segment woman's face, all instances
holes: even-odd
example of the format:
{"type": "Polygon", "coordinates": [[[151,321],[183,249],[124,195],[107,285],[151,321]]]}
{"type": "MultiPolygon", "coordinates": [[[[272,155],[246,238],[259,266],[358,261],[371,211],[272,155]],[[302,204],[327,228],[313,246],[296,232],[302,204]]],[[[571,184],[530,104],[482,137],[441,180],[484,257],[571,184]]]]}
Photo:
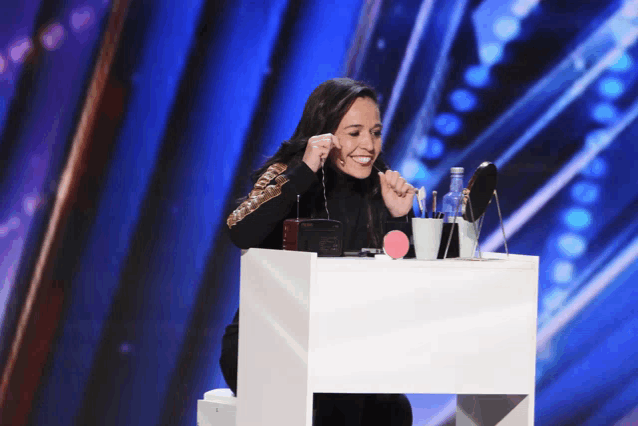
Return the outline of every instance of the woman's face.
{"type": "Polygon", "coordinates": [[[374,162],[380,153],[382,144],[381,133],[382,126],[378,106],[373,100],[367,97],[361,97],[356,99],[341,121],[335,135],[338,139],[342,150],[334,149],[329,153],[333,163],[338,169],[351,176],[360,179],[370,176],[374,162]]]}

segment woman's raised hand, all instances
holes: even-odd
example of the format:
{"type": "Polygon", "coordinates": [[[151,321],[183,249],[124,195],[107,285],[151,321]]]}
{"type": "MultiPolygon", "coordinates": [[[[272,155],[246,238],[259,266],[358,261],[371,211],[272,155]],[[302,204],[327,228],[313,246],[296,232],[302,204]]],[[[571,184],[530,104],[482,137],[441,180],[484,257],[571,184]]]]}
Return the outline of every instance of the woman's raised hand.
{"type": "Polygon", "coordinates": [[[341,149],[341,146],[336,136],[332,134],[328,133],[326,134],[314,136],[309,139],[302,159],[308,166],[312,170],[316,173],[325,162],[328,157],[330,150],[334,147],[341,149]]]}
{"type": "Polygon", "coordinates": [[[381,188],[381,193],[385,204],[393,217],[398,217],[405,216],[412,209],[414,196],[417,190],[411,185],[396,171],[387,170],[385,173],[379,172],[381,188]]]}

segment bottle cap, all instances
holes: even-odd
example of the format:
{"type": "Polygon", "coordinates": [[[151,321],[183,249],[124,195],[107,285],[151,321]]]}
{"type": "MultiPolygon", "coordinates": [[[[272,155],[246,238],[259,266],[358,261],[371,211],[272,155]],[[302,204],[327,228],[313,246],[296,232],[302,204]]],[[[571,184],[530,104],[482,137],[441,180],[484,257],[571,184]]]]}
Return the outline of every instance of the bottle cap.
{"type": "Polygon", "coordinates": [[[456,174],[463,174],[464,172],[464,168],[462,167],[452,167],[451,169],[451,173],[456,174]]]}

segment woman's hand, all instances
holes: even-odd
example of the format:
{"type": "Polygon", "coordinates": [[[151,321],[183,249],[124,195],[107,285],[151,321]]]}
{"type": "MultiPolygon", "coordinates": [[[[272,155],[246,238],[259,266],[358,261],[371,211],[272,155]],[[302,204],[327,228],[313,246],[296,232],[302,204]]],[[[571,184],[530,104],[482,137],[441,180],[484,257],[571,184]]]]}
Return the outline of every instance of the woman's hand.
{"type": "Polygon", "coordinates": [[[414,196],[417,190],[411,185],[396,171],[387,170],[385,173],[379,172],[381,188],[381,193],[385,204],[393,217],[398,217],[405,216],[412,209],[414,196]]]}
{"type": "Polygon", "coordinates": [[[309,139],[302,159],[315,174],[325,162],[328,157],[330,150],[334,147],[341,149],[341,146],[336,136],[329,133],[321,135],[314,136],[309,139]]]}

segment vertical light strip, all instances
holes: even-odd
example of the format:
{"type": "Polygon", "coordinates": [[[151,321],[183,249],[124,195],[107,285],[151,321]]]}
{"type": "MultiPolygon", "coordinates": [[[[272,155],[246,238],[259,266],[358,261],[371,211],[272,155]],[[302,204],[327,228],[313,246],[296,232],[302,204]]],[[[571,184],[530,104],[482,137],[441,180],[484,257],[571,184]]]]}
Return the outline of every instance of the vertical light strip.
{"type": "MultiPolygon", "coordinates": [[[[638,101],[636,101],[624,116],[604,135],[603,140],[600,144],[586,148],[578,153],[553,177],[504,222],[505,234],[509,239],[557,193],[568,184],[571,179],[577,174],[601,151],[605,148],[630,124],[638,117],[638,101]]],[[[501,230],[497,229],[488,237],[482,247],[483,251],[496,251],[503,243],[503,238],[501,230]]]]}
{"type": "Polygon", "coordinates": [[[638,259],[638,237],[631,242],[631,244],[624,250],[605,268],[593,278],[590,282],[573,300],[570,304],[566,307],[545,326],[538,332],[537,339],[537,350],[542,351],[554,336],[564,327],[586,306],[594,299],[628,267],[638,259]]]}
{"type": "Polygon", "coordinates": [[[378,21],[383,0],[367,0],[362,9],[358,27],[352,44],[348,53],[348,58],[345,65],[345,75],[356,80],[359,75],[361,67],[364,62],[368,49],[378,21]]]}
{"type": "Polygon", "coordinates": [[[383,120],[383,127],[389,131],[391,123],[409,73],[411,67],[415,57],[422,34],[431,14],[434,0],[424,0],[420,7],[415,23],[414,27],[407,46],[405,55],[400,67],[383,120]]]}

